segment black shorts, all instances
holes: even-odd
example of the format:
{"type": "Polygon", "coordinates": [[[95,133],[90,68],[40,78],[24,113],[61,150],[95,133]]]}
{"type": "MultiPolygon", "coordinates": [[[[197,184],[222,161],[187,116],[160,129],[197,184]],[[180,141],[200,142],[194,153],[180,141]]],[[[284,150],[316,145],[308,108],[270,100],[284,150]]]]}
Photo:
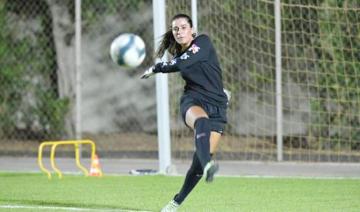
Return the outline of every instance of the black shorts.
{"type": "Polygon", "coordinates": [[[224,128],[227,122],[226,111],[226,106],[217,106],[213,104],[211,104],[197,97],[195,97],[190,94],[184,94],[181,98],[180,103],[180,107],[181,115],[185,124],[186,125],[187,125],[185,119],[186,113],[188,109],[192,106],[199,106],[203,108],[207,114],[209,118],[211,125],[211,131],[215,131],[221,134],[223,134],[224,130],[224,128]]]}

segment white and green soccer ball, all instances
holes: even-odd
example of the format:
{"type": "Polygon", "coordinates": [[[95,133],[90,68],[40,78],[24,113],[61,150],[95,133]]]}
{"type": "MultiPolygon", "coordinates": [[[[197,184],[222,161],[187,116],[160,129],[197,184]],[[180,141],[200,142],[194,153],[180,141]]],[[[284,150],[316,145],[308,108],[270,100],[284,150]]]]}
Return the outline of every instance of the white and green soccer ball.
{"type": "Polygon", "coordinates": [[[129,67],[133,68],[138,66],[142,63],[145,58],[146,54],[145,49],[145,44],[142,38],[137,35],[130,33],[124,33],[115,38],[112,42],[110,48],[110,55],[113,62],[121,66],[129,67]]]}

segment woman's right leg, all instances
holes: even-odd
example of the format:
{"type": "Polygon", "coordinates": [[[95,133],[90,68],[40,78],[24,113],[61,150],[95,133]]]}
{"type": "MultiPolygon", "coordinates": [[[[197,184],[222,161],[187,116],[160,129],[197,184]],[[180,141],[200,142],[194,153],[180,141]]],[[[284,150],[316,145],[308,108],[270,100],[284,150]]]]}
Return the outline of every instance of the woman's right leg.
{"type": "Polygon", "coordinates": [[[199,181],[201,178],[203,173],[203,169],[199,160],[196,153],[194,153],[193,158],[193,160],[190,168],[187,173],[182,187],[179,193],[175,195],[174,200],[175,201],[179,204],[181,204],[188,195],[196,185],[199,181]]]}
{"type": "MultiPolygon", "coordinates": [[[[192,164],[187,173],[183,184],[181,189],[179,193],[175,195],[174,199],[173,200],[180,205],[197,184],[200,180],[203,174],[203,169],[201,164],[198,158],[196,153],[194,153],[193,158],[192,164]]],[[[215,154],[221,135],[220,133],[212,131],[211,133],[210,142],[210,155],[211,157],[215,154]]]]}

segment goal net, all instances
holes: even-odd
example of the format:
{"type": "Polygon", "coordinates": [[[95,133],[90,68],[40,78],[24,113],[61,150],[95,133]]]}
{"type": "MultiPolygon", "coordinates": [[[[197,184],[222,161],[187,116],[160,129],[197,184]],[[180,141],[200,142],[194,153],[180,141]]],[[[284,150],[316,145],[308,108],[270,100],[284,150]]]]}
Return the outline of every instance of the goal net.
{"type": "MultiPolygon", "coordinates": [[[[360,3],[355,0],[350,1],[289,0],[281,2],[282,69],[283,145],[284,160],[303,161],[360,161],[360,156],[360,50],[360,3]]],[[[222,68],[224,86],[232,92],[233,98],[228,111],[228,123],[217,153],[217,159],[276,160],[276,106],[275,89],[276,85],[275,70],[275,38],[274,1],[260,0],[255,1],[239,0],[220,1],[216,0],[197,0],[198,32],[208,34],[215,45],[222,68]]],[[[191,131],[184,126],[179,114],[179,100],[183,90],[183,82],[179,75],[169,75],[172,140],[173,157],[188,158],[193,151],[193,136],[191,131]]],[[[168,20],[178,12],[191,14],[191,1],[167,1],[167,14],[168,20]]]]}

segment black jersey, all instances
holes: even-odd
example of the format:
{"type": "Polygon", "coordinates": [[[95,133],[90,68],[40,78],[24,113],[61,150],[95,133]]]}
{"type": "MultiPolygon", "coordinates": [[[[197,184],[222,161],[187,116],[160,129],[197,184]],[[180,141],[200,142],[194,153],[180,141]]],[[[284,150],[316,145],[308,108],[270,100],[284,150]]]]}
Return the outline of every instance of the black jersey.
{"type": "Polygon", "coordinates": [[[180,72],[182,77],[186,83],[184,89],[185,94],[190,93],[201,98],[202,97],[211,103],[215,104],[226,105],[227,101],[227,97],[223,90],[222,73],[216,53],[215,49],[207,35],[200,35],[195,38],[187,49],[177,55],[169,62],[162,62],[155,65],[154,73],[162,72],[160,73],[180,72]]]}

